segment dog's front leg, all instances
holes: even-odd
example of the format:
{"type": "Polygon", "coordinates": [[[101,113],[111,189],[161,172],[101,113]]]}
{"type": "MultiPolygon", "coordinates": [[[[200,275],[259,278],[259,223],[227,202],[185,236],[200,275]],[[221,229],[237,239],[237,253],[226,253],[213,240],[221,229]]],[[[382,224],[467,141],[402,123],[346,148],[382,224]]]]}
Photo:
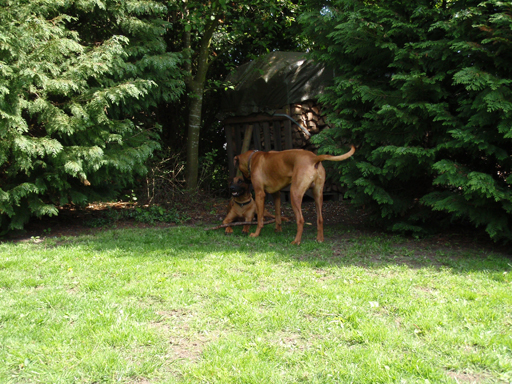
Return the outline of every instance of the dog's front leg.
{"type": "Polygon", "coordinates": [[[255,199],[257,210],[257,223],[258,221],[257,227],[255,232],[250,234],[250,237],[258,237],[264,225],[263,223],[264,221],[264,209],[265,195],[265,191],[263,190],[259,190],[255,191],[255,199]]]}
{"type": "MultiPolygon", "coordinates": [[[[256,213],[256,206],[255,204],[251,204],[250,208],[245,212],[244,218],[246,222],[252,222],[256,213]]],[[[243,228],[242,232],[245,234],[249,234],[250,229],[250,225],[244,225],[243,228]]]]}
{"type": "MultiPolygon", "coordinates": [[[[223,221],[222,224],[228,224],[234,221],[236,217],[236,214],[232,213],[232,211],[231,210],[223,221]]],[[[225,234],[229,234],[233,233],[233,231],[232,227],[226,227],[225,232],[225,234]]]]}
{"type": "Polygon", "coordinates": [[[274,200],[275,214],[276,225],[275,232],[282,232],[281,221],[281,192],[279,191],[272,194],[274,200]]]}

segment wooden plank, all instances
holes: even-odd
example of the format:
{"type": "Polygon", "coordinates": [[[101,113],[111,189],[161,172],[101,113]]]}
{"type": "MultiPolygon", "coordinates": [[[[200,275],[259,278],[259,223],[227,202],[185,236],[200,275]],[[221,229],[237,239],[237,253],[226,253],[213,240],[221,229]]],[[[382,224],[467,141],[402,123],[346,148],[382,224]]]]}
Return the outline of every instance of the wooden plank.
{"type": "Polygon", "coordinates": [[[223,122],[223,124],[227,125],[228,124],[238,124],[253,123],[257,123],[267,121],[271,121],[282,120],[286,119],[286,118],[282,116],[260,115],[255,115],[257,116],[239,117],[230,117],[226,118],[223,122]]]}
{"type": "Polygon", "coordinates": [[[262,150],[262,148],[260,138],[260,124],[256,123],[253,126],[253,137],[254,149],[258,150],[262,150]]]}
{"type": "Polygon", "coordinates": [[[251,138],[253,130],[253,124],[247,124],[243,127],[245,128],[244,133],[244,137],[243,144],[241,149],[241,153],[243,153],[249,150],[250,146],[251,138]]]}
{"type": "Polygon", "coordinates": [[[280,151],[282,150],[281,141],[281,123],[278,121],[274,121],[273,125],[274,137],[274,146],[275,150],[280,151]]]}
{"type": "Polygon", "coordinates": [[[235,173],[234,165],[233,161],[235,154],[234,156],[233,141],[233,126],[231,125],[226,125],[224,126],[225,130],[227,143],[227,154],[228,160],[229,176],[230,178],[234,177],[235,173]]]}
{"type": "MultiPolygon", "coordinates": [[[[243,131],[244,136],[243,143],[239,154],[245,152],[249,150],[251,138],[252,138],[253,126],[252,124],[245,124],[244,127],[244,133],[243,131]]],[[[236,175],[237,177],[241,177],[242,175],[241,171],[238,168],[236,171],[236,175]]]]}
{"type": "Polygon", "coordinates": [[[261,125],[263,130],[264,142],[264,147],[265,151],[269,151],[272,150],[270,135],[269,123],[267,122],[263,122],[261,125]]]}
{"type": "Polygon", "coordinates": [[[291,121],[287,119],[285,120],[284,121],[284,127],[285,149],[292,149],[293,147],[292,134],[291,121]]]}
{"type": "Polygon", "coordinates": [[[242,141],[241,136],[242,138],[242,133],[243,127],[239,125],[235,125],[235,133],[234,131],[235,139],[235,149],[234,149],[236,154],[240,154],[241,149],[242,145],[242,141]]]}

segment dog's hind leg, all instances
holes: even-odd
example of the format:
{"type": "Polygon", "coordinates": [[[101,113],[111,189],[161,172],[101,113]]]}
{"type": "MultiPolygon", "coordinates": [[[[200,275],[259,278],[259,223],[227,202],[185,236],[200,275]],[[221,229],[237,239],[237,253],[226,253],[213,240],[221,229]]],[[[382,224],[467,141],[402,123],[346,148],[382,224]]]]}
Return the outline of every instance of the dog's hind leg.
{"type": "Polygon", "coordinates": [[[315,203],[317,219],[317,242],[324,242],[323,223],[322,209],[323,203],[323,190],[325,182],[325,170],[321,164],[319,164],[316,177],[313,185],[312,186],[312,190],[315,203]]]}
{"type": "MultiPolygon", "coordinates": [[[[224,220],[223,220],[222,224],[228,224],[234,221],[236,217],[236,215],[231,213],[228,213],[228,214],[224,220]]],[[[225,234],[229,234],[233,233],[233,231],[232,227],[226,227],[225,232],[225,234]]]]}
{"type": "Polygon", "coordinates": [[[272,194],[274,202],[275,214],[276,225],[275,232],[282,232],[281,221],[281,192],[279,191],[272,194]]]}
{"type": "Polygon", "coordinates": [[[317,188],[316,185],[313,189],[313,192],[315,203],[317,219],[317,241],[319,242],[324,242],[323,223],[322,209],[323,201],[323,188],[317,188]]]}

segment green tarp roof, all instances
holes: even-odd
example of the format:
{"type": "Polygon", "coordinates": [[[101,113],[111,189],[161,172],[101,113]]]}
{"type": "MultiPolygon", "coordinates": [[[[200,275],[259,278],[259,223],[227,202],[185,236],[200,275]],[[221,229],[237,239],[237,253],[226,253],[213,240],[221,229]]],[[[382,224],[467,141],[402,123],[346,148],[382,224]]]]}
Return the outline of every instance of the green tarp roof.
{"type": "Polygon", "coordinates": [[[326,69],[324,65],[305,59],[305,53],[287,52],[272,52],[253,61],[238,67],[227,79],[234,84],[235,89],[226,91],[223,98],[221,112],[222,117],[231,116],[245,116],[253,113],[270,112],[290,104],[316,99],[319,94],[323,92],[325,87],[330,85],[333,78],[333,70],[326,69]]]}

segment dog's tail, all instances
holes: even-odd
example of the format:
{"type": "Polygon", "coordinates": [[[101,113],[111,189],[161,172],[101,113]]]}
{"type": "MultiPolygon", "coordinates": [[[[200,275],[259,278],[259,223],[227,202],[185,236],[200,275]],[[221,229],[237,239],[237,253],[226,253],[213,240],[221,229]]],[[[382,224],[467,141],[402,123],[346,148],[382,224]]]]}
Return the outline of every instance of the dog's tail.
{"type": "Polygon", "coordinates": [[[315,160],[316,165],[317,164],[324,160],[331,161],[341,161],[345,160],[350,157],[355,153],[355,146],[351,144],[351,150],[348,152],[342,155],[337,156],[329,155],[318,155],[315,160]]]}

